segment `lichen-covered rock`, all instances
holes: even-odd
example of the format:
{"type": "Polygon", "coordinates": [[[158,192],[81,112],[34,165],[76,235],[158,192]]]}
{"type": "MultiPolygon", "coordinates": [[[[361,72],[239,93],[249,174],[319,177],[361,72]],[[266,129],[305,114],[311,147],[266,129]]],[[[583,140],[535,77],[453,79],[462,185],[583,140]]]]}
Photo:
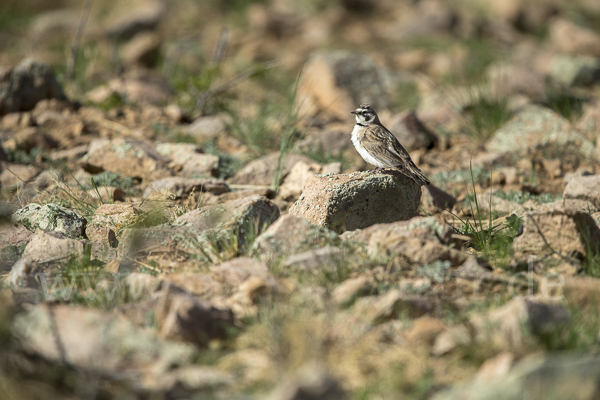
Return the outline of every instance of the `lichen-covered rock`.
{"type": "Polygon", "coordinates": [[[295,254],[332,244],[336,244],[339,240],[338,235],[332,231],[325,228],[314,225],[302,218],[288,214],[283,216],[258,237],[254,243],[252,249],[253,253],[258,255],[262,259],[268,260],[287,255],[295,254]]]}
{"type": "Polygon", "coordinates": [[[21,223],[29,230],[34,231],[39,228],[49,231],[60,232],[70,237],[77,238],[82,237],[86,224],[85,218],[73,211],[56,204],[49,204],[42,206],[36,203],[32,203],[17,211],[11,216],[11,221],[21,223]]]}
{"type": "Polygon", "coordinates": [[[402,220],[408,220],[416,215],[420,204],[421,190],[419,185],[399,172],[386,170],[385,173],[359,172],[338,175],[330,174],[315,176],[308,181],[301,196],[291,208],[289,213],[303,218],[319,226],[323,226],[340,233],[345,231],[363,228],[379,223],[387,223],[402,220]]]}
{"type": "Polygon", "coordinates": [[[526,213],[523,219],[523,233],[514,240],[512,245],[517,256],[532,256],[540,258],[550,254],[557,253],[563,256],[571,256],[596,254],[600,249],[600,230],[590,215],[582,212],[556,208],[552,210],[526,213]]]}
{"type": "Polygon", "coordinates": [[[66,96],[57,81],[51,67],[47,65],[31,59],[25,59],[13,69],[9,68],[0,68],[0,116],[8,113],[26,111],[32,110],[39,101],[54,98],[66,100],[66,96]]]}
{"type": "Polygon", "coordinates": [[[596,151],[592,143],[572,127],[568,120],[549,109],[535,105],[527,105],[498,130],[494,134],[486,146],[488,151],[499,153],[516,153],[536,150],[565,155],[569,152],[589,157],[593,156],[596,151]]]}

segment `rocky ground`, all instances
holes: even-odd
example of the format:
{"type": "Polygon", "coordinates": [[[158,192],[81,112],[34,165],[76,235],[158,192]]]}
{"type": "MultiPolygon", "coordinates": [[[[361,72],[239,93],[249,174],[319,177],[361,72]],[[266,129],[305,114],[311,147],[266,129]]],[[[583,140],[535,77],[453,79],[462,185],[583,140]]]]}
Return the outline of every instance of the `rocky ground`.
{"type": "Polygon", "coordinates": [[[589,0],[472,0],[200,1],[127,0],[84,3],[66,0],[51,2],[9,0],[0,12],[0,105],[0,391],[6,399],[44,398],[429,399],[597,399],[600,373],[600,2],[589,0]],[[433,184],[422,188],[395,171],[372,172],[350,144],[354,108],[370,102],[433,184]]]}

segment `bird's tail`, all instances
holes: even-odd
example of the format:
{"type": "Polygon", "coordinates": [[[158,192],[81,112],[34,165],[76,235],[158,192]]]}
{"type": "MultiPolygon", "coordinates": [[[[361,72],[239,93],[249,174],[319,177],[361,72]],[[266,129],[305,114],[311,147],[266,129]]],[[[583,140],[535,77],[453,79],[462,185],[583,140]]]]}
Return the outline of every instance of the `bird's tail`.
{"type": "Polygon", "coordinates": [[[422,186],[429,185],[430,181],[414,163],[410,160],[406,165],[402,165],[398,167],[401,172],[406,176],[414,180],[418,185],[422,186]]]}

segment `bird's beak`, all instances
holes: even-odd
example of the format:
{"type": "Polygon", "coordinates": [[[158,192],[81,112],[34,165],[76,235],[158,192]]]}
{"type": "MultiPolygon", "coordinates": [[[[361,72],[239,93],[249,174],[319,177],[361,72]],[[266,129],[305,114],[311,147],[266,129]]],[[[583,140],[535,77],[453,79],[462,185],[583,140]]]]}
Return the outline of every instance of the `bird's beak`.
{"type": "Polygon", "coordinates": [[[352,111],[351,114],[356,114],[356,111],[352,111]]]}

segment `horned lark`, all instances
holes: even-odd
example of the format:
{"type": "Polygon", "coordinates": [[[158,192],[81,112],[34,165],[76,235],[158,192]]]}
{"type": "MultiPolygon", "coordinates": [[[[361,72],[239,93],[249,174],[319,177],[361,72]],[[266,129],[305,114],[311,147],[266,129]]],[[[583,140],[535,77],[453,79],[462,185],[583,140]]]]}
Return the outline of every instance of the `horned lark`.
{"type": "Polygon", "coordinates": [[[406,176],[412,179],[421,186],[431,183],[428,179],[413,162],[409,154],[390,131],[382,125],[377,115],[373,109],[369,104],[362,104],[351,114],[355,114],[356,122],[353,130],[351,139],[357,151],[366,162],[373,165],[378,169],[385,168],[390,168],[397,169],[406,176]]]}

